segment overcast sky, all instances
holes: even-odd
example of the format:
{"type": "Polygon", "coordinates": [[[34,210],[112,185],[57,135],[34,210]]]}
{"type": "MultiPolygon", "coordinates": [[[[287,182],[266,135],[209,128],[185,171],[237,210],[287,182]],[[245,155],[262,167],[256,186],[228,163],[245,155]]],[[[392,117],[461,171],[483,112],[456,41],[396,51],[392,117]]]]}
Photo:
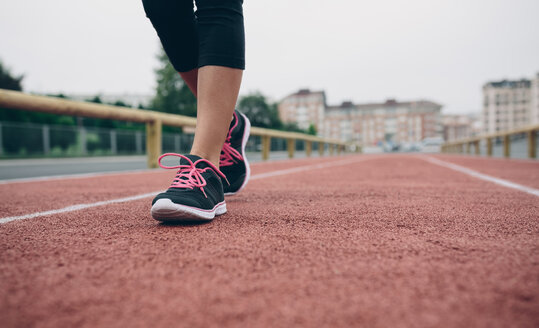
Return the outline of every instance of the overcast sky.
{"type": "MultiPolygon", "coordinates": [[[[372,1],[350,0],[245,0],[244,9],[247,40],[247,63],[241,95],[257,89],[276,101],[300,88],[325,90],[331,105],[349,99],[357,103],[381,101],[391,97],[398,100],[427,99],[444,104],[444,113],[462,113],[479,111],[481,106],[481,85],[490,80],[530,78],[539,71],[539,0],[533,0],[384,0],[372,1]]],[[[31,92],[98,93],[152,93],[155,86],[154,70],[158,64],[156,58],[160,45],[152,26],[145,16],[140,0],[20,0],[0,2],[0,59],[16,74],[24,74],[24,89],[31,92]]]]}

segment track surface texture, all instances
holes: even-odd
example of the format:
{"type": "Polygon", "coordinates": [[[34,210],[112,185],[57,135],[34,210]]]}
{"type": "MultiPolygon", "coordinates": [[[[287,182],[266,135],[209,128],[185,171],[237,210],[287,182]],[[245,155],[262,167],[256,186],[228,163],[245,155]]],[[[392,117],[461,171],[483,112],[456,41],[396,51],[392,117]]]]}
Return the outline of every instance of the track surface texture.
{"type": "MultiPolygon", "coordinates": [[[[252,179],[244,191],[227,199],[228,213],[205,225],[173,225],[156,222],[149,215],[151,197],[8,222],[0,225],[0,320],[2,327],[391,327],[539,327],[539,197],[474,177],[430,162],[422,155],[349,155],[345,156],[254,164],[252,168],[252,179]]],[[[176,172],[165,170],[72,179],[4,184],[0,188],[2,218],[159,191],[167,187],[176,172]]],[[[533,188],[539,187],[539,162],[484,159],[460,156],[431,156],[478,172],[533,188]]]]}

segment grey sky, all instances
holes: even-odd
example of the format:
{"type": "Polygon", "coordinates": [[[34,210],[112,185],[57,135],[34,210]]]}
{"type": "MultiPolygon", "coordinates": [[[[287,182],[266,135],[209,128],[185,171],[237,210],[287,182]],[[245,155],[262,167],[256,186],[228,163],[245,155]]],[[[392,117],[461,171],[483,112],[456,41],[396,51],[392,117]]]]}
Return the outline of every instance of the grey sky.
{"type": "MultiPolygon", "coordinates": [[[[488,80],[529,78],[539,71],[539,0],[454,0],[450,1],[420,0],[399,1],[305,0],[245,0],[244,9],[247,39],[247,66],[241,93],[259,90],[276,101],[299,88],[324,89],[332,105],[348,99],[357,102],[381,101],[391,97],[403,100],[422,98],[442,102],[445,113],[462,113],[480,110],[481,103],[481,85],[488,80]]],[[[0,58],[16,73],[25,75],[24,86],[27,91],[78,93],[152,93],[155,84],[153,69],[158,65],[155,57],[160,45],[151,24],[145,17],[140,0],[20,0],[0,2],[0,58]]]]}

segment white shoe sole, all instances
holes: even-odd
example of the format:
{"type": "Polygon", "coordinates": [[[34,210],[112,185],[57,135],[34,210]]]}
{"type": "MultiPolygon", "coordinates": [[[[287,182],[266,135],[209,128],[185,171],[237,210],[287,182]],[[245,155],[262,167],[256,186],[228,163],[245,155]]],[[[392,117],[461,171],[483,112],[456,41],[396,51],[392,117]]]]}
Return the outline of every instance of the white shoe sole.
{"type": "Polygon", "coordinates": [[[215,217],[226,213],[227,211],[225,200],[217,204],[213,209],[209,210],[199,209],[199,208],[183,205],[173,203],[170,199],[164,199],[164,198],[156,201],[151,210],[152,217],[156,220],[166,222],[191,221],[202,221],[200,222],[211,221],[215,217]]]}
{"type": "Polygon", "coordinates": [[[242,141],[241,154],[244,160],[244,161],[246,168],[246,175],[245,179],[243,183],[237,191],[233,192],[228,192],[223,195],[227,196],[234,195],[242,190],[247,184],[250,177],[250,166],[247,157],[245,153],[245,149],[250,133],[250,129],[251,125],[249,120],[244,114],[240,112],[240,116],[241,115],[244,117],[245,121],[245,126],[244,133],[242,141]]]}

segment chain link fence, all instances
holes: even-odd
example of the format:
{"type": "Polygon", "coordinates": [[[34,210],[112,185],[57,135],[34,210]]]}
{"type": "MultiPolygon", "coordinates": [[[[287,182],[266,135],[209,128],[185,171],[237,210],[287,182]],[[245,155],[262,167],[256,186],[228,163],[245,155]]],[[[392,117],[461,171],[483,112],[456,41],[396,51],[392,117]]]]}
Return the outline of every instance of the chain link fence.
{"type": "MultiPolygon", "coordinates": [[[[56,157],[102,156],[125,155],[143,155],[146,151],[146,136],[144,130],[131,130],[102,128],[78,126],[50,125],[14,122],[0,122],[0,158],[56,157]]],[[[163,152],[188,153],[191,147],[194,135],[190,133],[172,133],[162,132],[162,146],[163,152]]],[[[251,136],[246,146],[246,152],[251,153],[255,157],[259,155],[262,148],[261,136],[251,136]]],[[[286,158],[287,139],[271,138],[271,152],[282,153],[278,157],[286,158]]],[[[305,157],[305,141],[297,140],[295,144],[296,156],[305,157]]],[[[313,156],[317,156],[318,143],[313,142],[313,156]]],[[[325,148],[327,152],[327,144],[325,148]]]]}
{"type": "MultiPolygon", "coordinates": [[[[145,132],[140,130],[129,130],[76,126],[48,125],[12,122],[0,122],[0,157],[6,158],[27,157],[61,157],[84,156],[131,155],[144,155],[146,150],[145,132]]],[[[185,152],[189,150],[193,139],[193,134],[173,133],[163,133],[163,151],[168,152],[185,152]]]]}
{"type": "MultiPolygon", "coordinates": [[[[511,142],[510,145],[510,158],[529,159],[528,154],[528,142],[527,135],[524,133],[520,134],[510,135],[511,142]]],[[[492,148],[492,157],[497,157],[499,158],[504,157],[503,152],[503,137],[492,138],[493,147],[492,148]]],[[[487,156],[487,140],[479,140],[479,156],[487,156]]],[[[536,149],[536,153],[539,153],[539,134],[535,134],[536,142],[535,141],[536,149]]],[[[470,151],[472,154],[475,152],[475,148],[472,145],[470,151]]]]}

